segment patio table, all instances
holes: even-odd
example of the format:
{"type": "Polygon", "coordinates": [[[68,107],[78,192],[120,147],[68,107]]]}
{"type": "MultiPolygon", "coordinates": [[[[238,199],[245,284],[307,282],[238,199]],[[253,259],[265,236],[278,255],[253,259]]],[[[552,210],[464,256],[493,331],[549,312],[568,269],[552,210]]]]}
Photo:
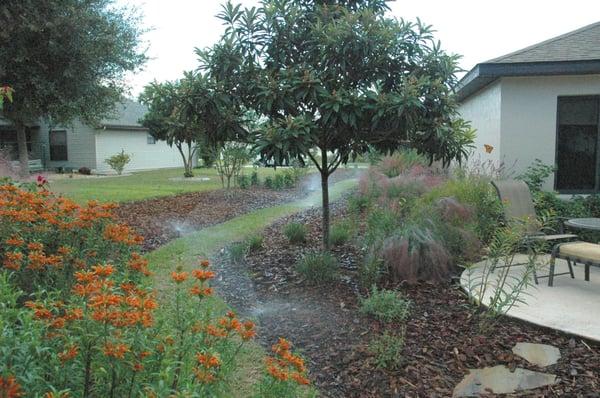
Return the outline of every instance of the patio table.
{"type": "Polygon", "coordinates": [[[596,231],[600,231],[600,218],[573,218],[575,219],[570,219],[564,222],[564,225],[571,228],[586,230],[596,231]]]}

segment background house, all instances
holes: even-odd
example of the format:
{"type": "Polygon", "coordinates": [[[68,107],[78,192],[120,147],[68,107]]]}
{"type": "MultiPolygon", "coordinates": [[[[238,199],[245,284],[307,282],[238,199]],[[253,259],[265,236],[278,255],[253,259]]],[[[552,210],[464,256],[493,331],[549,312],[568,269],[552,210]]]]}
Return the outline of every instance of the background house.
{"type": "MultiPolygon", "coordinates": [[[[111,173],[110,167],[105,163],[105,159],[123,150],[131,156],[131,162],[125,167],[126,171],[177,167],[181,167],[181,156],[175,147],[171,148],[163,141],[157,141],[150,134],[148,129],[140,125],[138,121],[146,112],[146,107],[132,100],[126,100],[117,105],[114,118],[104,119],[96,126],[87,125],[78,120],[67,126],[50,126],[43,122],[28,127],[28,146],[31,159],[41,159],[44,168],[51,170],[60,167],[76,170],[81,167],[87,167],[98,173],[111,173]]],[[[6,148],[16,159],[16,135],[9,123],[0,123],[0,147],[6,148]]]]}
{"type": "Polygon", "coordinates": [[[544,188],[562,193],[589,193],[600,192],[600,22],[526,48],[477,65],[460,81],[457,93],[462,117],[471,121],[477,132],[476,151],[473,157],[515,164],[514,171],[520,173],[537,158],[550,165],[556,165],[557,171],[544,188]],[[484,148],[485,144],[493,146],[492,153],[487,153],[484,148]]]}

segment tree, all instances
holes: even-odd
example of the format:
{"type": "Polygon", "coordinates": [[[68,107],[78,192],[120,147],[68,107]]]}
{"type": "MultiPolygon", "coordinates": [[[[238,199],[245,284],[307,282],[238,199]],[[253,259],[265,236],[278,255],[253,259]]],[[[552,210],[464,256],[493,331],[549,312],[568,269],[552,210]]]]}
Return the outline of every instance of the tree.
{"type": "Polygon", "coordinates": [[[457,105],[452,91],[456,78],[458,56],[445,53],[434,39],[432,29],[419,21],[412,23],[387,17],[385,0],[264,0],[261,7],[245,9],[227,2],[219,16],[228,28],[218,45],[202,53],[201,67],[217,80],[223,79],[248,107],[268,119],[257,132],[256,143],[262,155],[280,162],[287,158],[309,158],[321,174],[323,197],[323,246],[329,247],[329,208],[328,177],[342,164],[371,147],[384,152],[390,152],[408,143],[434,161],[441,161],[445,166],[454,160],[461,161],[466,157],[474,136],[470,126],[457,116],[457,105]],[[316,147],[319,157],[310,151],[316,147]]]}
{"type": "Polygon", "coordinates": [[[225,142],[245,135],[242,113],[234,98],[224,92],[218,90],[211,80],[199,73],[185,72],[183,78],[174,82],[152,83],[146,87],[138,99],[149,108],[147,113],[140,122],[145,126],[156,139],[165,140],[169,146],[175,146],[181,154],[184,166],[184,177],[193,177],[193,161],[196,156],[200,143],[208,146],[208,150],[215,152],[225,142]]]}
{"type": "Polygon", "coordinates": [[[116,7],[113,0],[48,0],[41,2],[34,0],[20,0],[0,2],[0,82],[10,86],[18,93],[13,102],[3,107],[2,115],[14,124],[16,130],[21,171],[26,172],[28,157],[26,141],[26,125],[38,122],[40,118],[46,118],[57,124],[66,123],[79,116],[86,122],[92,123],[109,114],[125,92],[124,76],[126,72],[137,70],[146,60],[145,52],[140,47],[140,38],[142,31],[139,26],[139,19],[134,11],[116,7]]]}

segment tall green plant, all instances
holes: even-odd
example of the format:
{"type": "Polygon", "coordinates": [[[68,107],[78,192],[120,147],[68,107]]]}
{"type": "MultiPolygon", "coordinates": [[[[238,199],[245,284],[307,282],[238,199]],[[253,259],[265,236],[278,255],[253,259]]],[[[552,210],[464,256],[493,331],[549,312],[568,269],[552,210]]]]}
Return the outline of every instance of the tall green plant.
{"type": "Polygon", "coordinates": [[[321,176],[322,200],[323,247],[329,247],[329,177],[342,164],[372,148],[389,153],[410,141],[419,153],[425,154],[430,161],[439,160],[444,164],[465,159],[475,136],[468,123],[457,117],[457,103],[453,94],[456,77],[458,56],[447,54],[435,40],[430,26],[395,19],[386,14],[388,8],[384,0],[362,0],[337,3],[333,6],[321,2],[265,0],[260,8],[245,9],[227,2],[219,16],[226,26],[226,31],[221,41],[213,48],[200,52],[202,67],[215,79],[236,92],[247,107],[255,110],[264,120],[256,130],[255,144],[264,158],[274,159],[279,165],[290,159],[311,159],[321,176]]]}

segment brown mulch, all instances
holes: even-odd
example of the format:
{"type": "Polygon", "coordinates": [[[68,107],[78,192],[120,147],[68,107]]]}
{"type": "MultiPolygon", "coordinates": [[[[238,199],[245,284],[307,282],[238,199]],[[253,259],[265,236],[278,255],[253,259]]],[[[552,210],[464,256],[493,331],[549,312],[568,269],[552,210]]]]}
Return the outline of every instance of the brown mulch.
{"type": "Polygon", "coordinates": [[[300,194],[298,190],[286,190],[278,191],[259,188],[241,189],[227,189],[188,193],[172,196],[168,196],[121,204],[115,211],[117,218],[135,229],[144,239],[143,250],[147,251],[155,249],[173,239],[202,228],[221,223],[248,212],[255,210],[280,204],[294,199],[300,194]]]}
{"type": "MultiPolygon", "coordinates": [[[[257,318],[260,326],[259,333],[261,343],[268,348],[280,335],[289,338],[307,359],[312,379],[323,395],[334,397],[451,397],[453,390],[470,368],[503,365],[547,372],[560,377],[556,385],[521,393],[516,396],[537,397],[600,397],[600,344],[503,317],[490,333],[482,335],[478,319],[468,305],[464,294],[453,283],[396,287],[413,301],[412,312],[406,324],[406,344],[402,365],[397,371],[378,370],[368,349],[369,342],[385,330],[398,330],[401,325],[385,325],[358,312],[357,264],[362,261],[363,253],[350,243],[333,249],[341,264],[340,279],[333,284],[317,287],[308,285],[294,270],[295,261],[308,251],[318,250],[320,242],[320,210],[312,209],[305,212],[281,219],[264,231],[264,248],[249,255],[243,264],[230,264],[223,253],[216,263],[219,273],[217,284],[220,294],[243,315],[257,318]],[[557,364],[541,369],[511,354],[511,348],[520,341],[550,344],[560,348],[562,357],[557,364]],[[307,244],[298,247],[288,244],[282,233],[283,226],[291,220],[301,222],[310,228],[310,238],[307,244]]],[[[335,203],[334,217],[340,219],[346,216],[343,204],[335,203]]]]}

